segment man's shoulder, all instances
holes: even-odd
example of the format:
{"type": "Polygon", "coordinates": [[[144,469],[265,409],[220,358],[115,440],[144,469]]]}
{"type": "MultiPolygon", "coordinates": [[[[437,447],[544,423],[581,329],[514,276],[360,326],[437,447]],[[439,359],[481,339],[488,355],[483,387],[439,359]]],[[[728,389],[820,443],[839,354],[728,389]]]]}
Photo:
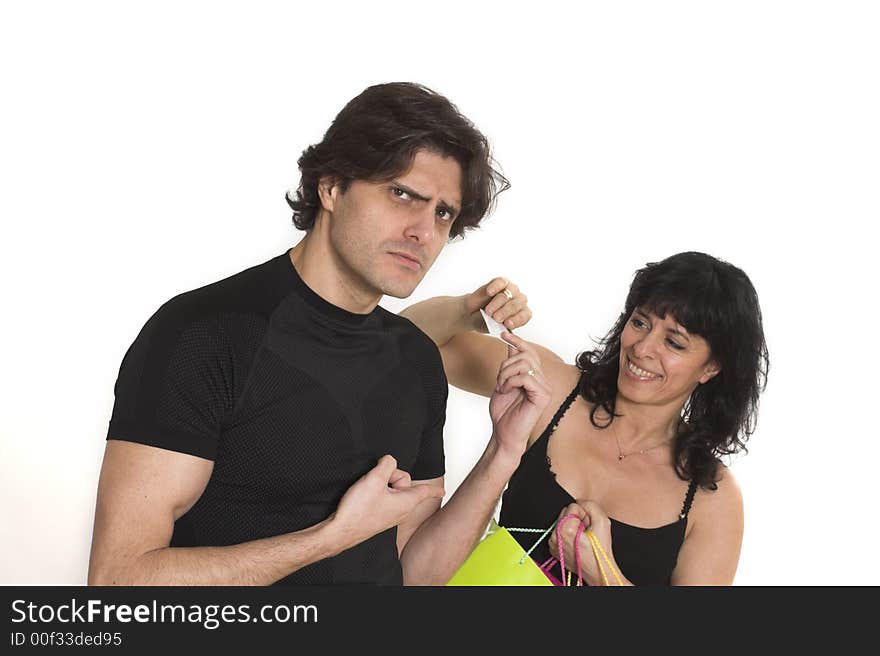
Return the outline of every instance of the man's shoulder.
{"type": "Polygon", "coordinates": [[[145,323],[139,339],[171,343],[177,341],[181,335],[192,333],[192,337],[215,337],[221,330],[221,324],[227,323],[231,317],[247,317],[255,319],[266,319],[290,288],[289,279],[285,280],[284,258],[286,254],[274,258],[207,285],[178,294],[160,306],[145,323]]]}
{"type": "Polygon", "coordinates": [[[411,321],[405,317],[397,315],[379,306],[376,308],[381,314],[385,328],[396,336],[401,349],[409,359],[430,366],[438,366],[442,368],[442,361],[439,349],[430,337],[426,334],[411,321]]]}
{"type": "Polygon", "coordinates": [[[429,350],[437,353],[439,358],[439,350],[431,338],[426,334],[415,324],[407,318],[394,313],[377,305],[377,311],[379,312],[386,330],[394,333],[414,347],[429,350]]]}
{"type": "Polygon", "coordinates": [[[290,290],[289,272],[284,267],[286,255],[281,255],[217,281],[179,294],[167,301],[161,308],[164,312],[191,317],[227,312],[261,312],[271,311],[290,290]]]}

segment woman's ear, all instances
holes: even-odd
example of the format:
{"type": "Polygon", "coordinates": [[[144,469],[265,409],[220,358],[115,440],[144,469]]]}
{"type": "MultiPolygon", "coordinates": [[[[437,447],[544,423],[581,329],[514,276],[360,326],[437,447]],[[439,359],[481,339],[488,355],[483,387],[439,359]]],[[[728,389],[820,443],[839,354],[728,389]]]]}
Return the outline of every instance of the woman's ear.
{"type": "Polygon", "coordinates": [[[713,359],[711,359],[704,368],[703,373],[698,381],[700,384],[704,384],[710,380],[720,372],[720,365],[713,359]]]}

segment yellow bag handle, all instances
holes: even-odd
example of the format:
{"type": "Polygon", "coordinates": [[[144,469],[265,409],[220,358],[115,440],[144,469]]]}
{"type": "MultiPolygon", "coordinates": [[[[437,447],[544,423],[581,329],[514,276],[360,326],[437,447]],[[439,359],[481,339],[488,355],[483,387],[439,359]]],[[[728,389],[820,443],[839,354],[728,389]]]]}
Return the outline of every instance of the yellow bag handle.
{"type": "Polygon", "coordinates": [[[599,557],[600,553],[605,562],[616,579],[618,586],[624,586],[620,576],[610,560],[597,537],[592,530],[588,529],[585,532],[589,540],[601,574],[604,585],[608,587],[609,583],[605,570],[599,557]]]}
{"type": "MultiPolygon", "coordinates": [[[[582,534],[586,534],[591,544],[592,550],[598,566],[602,580],[605,586],[610,586],[608,577],[602,562],[603,559],[614,576],[618,586],[624,586],[621,578],[601,544],[598,538],[591,529],[586,529],[582,520],[572,513],[557,521],[557,525],[561,527],[561,522],[571,518],[578,518],[578,531],[575,536],[574,546],[576,555],[578,558],[577,562],[578,574],[578,585],[581,586],[582,578],[579,557],[579,539],[582,534]]],[[[569,572],[567,577],[563,576],[563,584],[571,587],[571,572],[569,572]]],[[[562,557],[561,533],[557,536],[559,542],[560,560],[564,568],[564,561],[562,557]]]]}

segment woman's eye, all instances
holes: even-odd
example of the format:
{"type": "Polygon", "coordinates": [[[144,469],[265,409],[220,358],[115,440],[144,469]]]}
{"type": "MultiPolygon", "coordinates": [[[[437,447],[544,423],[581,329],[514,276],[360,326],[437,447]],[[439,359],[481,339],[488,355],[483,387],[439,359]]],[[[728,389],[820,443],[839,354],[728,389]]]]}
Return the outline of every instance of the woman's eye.
{"type": "Polygon", "coordinates": [[[671,339],[667,339],[667,343],[673,348],[677,350],[684,350],[685,347],[671,339]]]}
{"type": "Polygon", "coordinates": [[[632,325],[637,328],[642,328],[646,326],[646,325],[641,319],[637,318],[634,317],[631,321],[632,325]]]}

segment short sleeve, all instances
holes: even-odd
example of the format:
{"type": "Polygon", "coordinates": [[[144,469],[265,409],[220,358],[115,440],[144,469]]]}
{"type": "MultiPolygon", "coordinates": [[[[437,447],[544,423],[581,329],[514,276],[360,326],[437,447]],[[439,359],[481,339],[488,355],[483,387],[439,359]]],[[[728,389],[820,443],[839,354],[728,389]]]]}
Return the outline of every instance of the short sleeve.
{"type": "Polygon", "coordinates": [[[233,407],[233,352],[229,340],[216,319],[199,315],[179,297],[168,302],[147,322],[124,356],[114,390],[115,398],[107,438],[140,443],[212,460],[216,457],[218,437],[224,419],[233,407]]]}
{"type": "Polygon", "coordinates": [[[440,355],[435,346],[431,343],[436,356],[433,360],[429,370],[423,373],[422,378],[428,405],[428,421],[422,435],[418,457],[412,469],[411,476],[412,480],[426,480],[442,477],[445,473],[445,458],[443,436],[443,431],[445,423],[448,392],[448,383],[444,372],[440,355]]]}

